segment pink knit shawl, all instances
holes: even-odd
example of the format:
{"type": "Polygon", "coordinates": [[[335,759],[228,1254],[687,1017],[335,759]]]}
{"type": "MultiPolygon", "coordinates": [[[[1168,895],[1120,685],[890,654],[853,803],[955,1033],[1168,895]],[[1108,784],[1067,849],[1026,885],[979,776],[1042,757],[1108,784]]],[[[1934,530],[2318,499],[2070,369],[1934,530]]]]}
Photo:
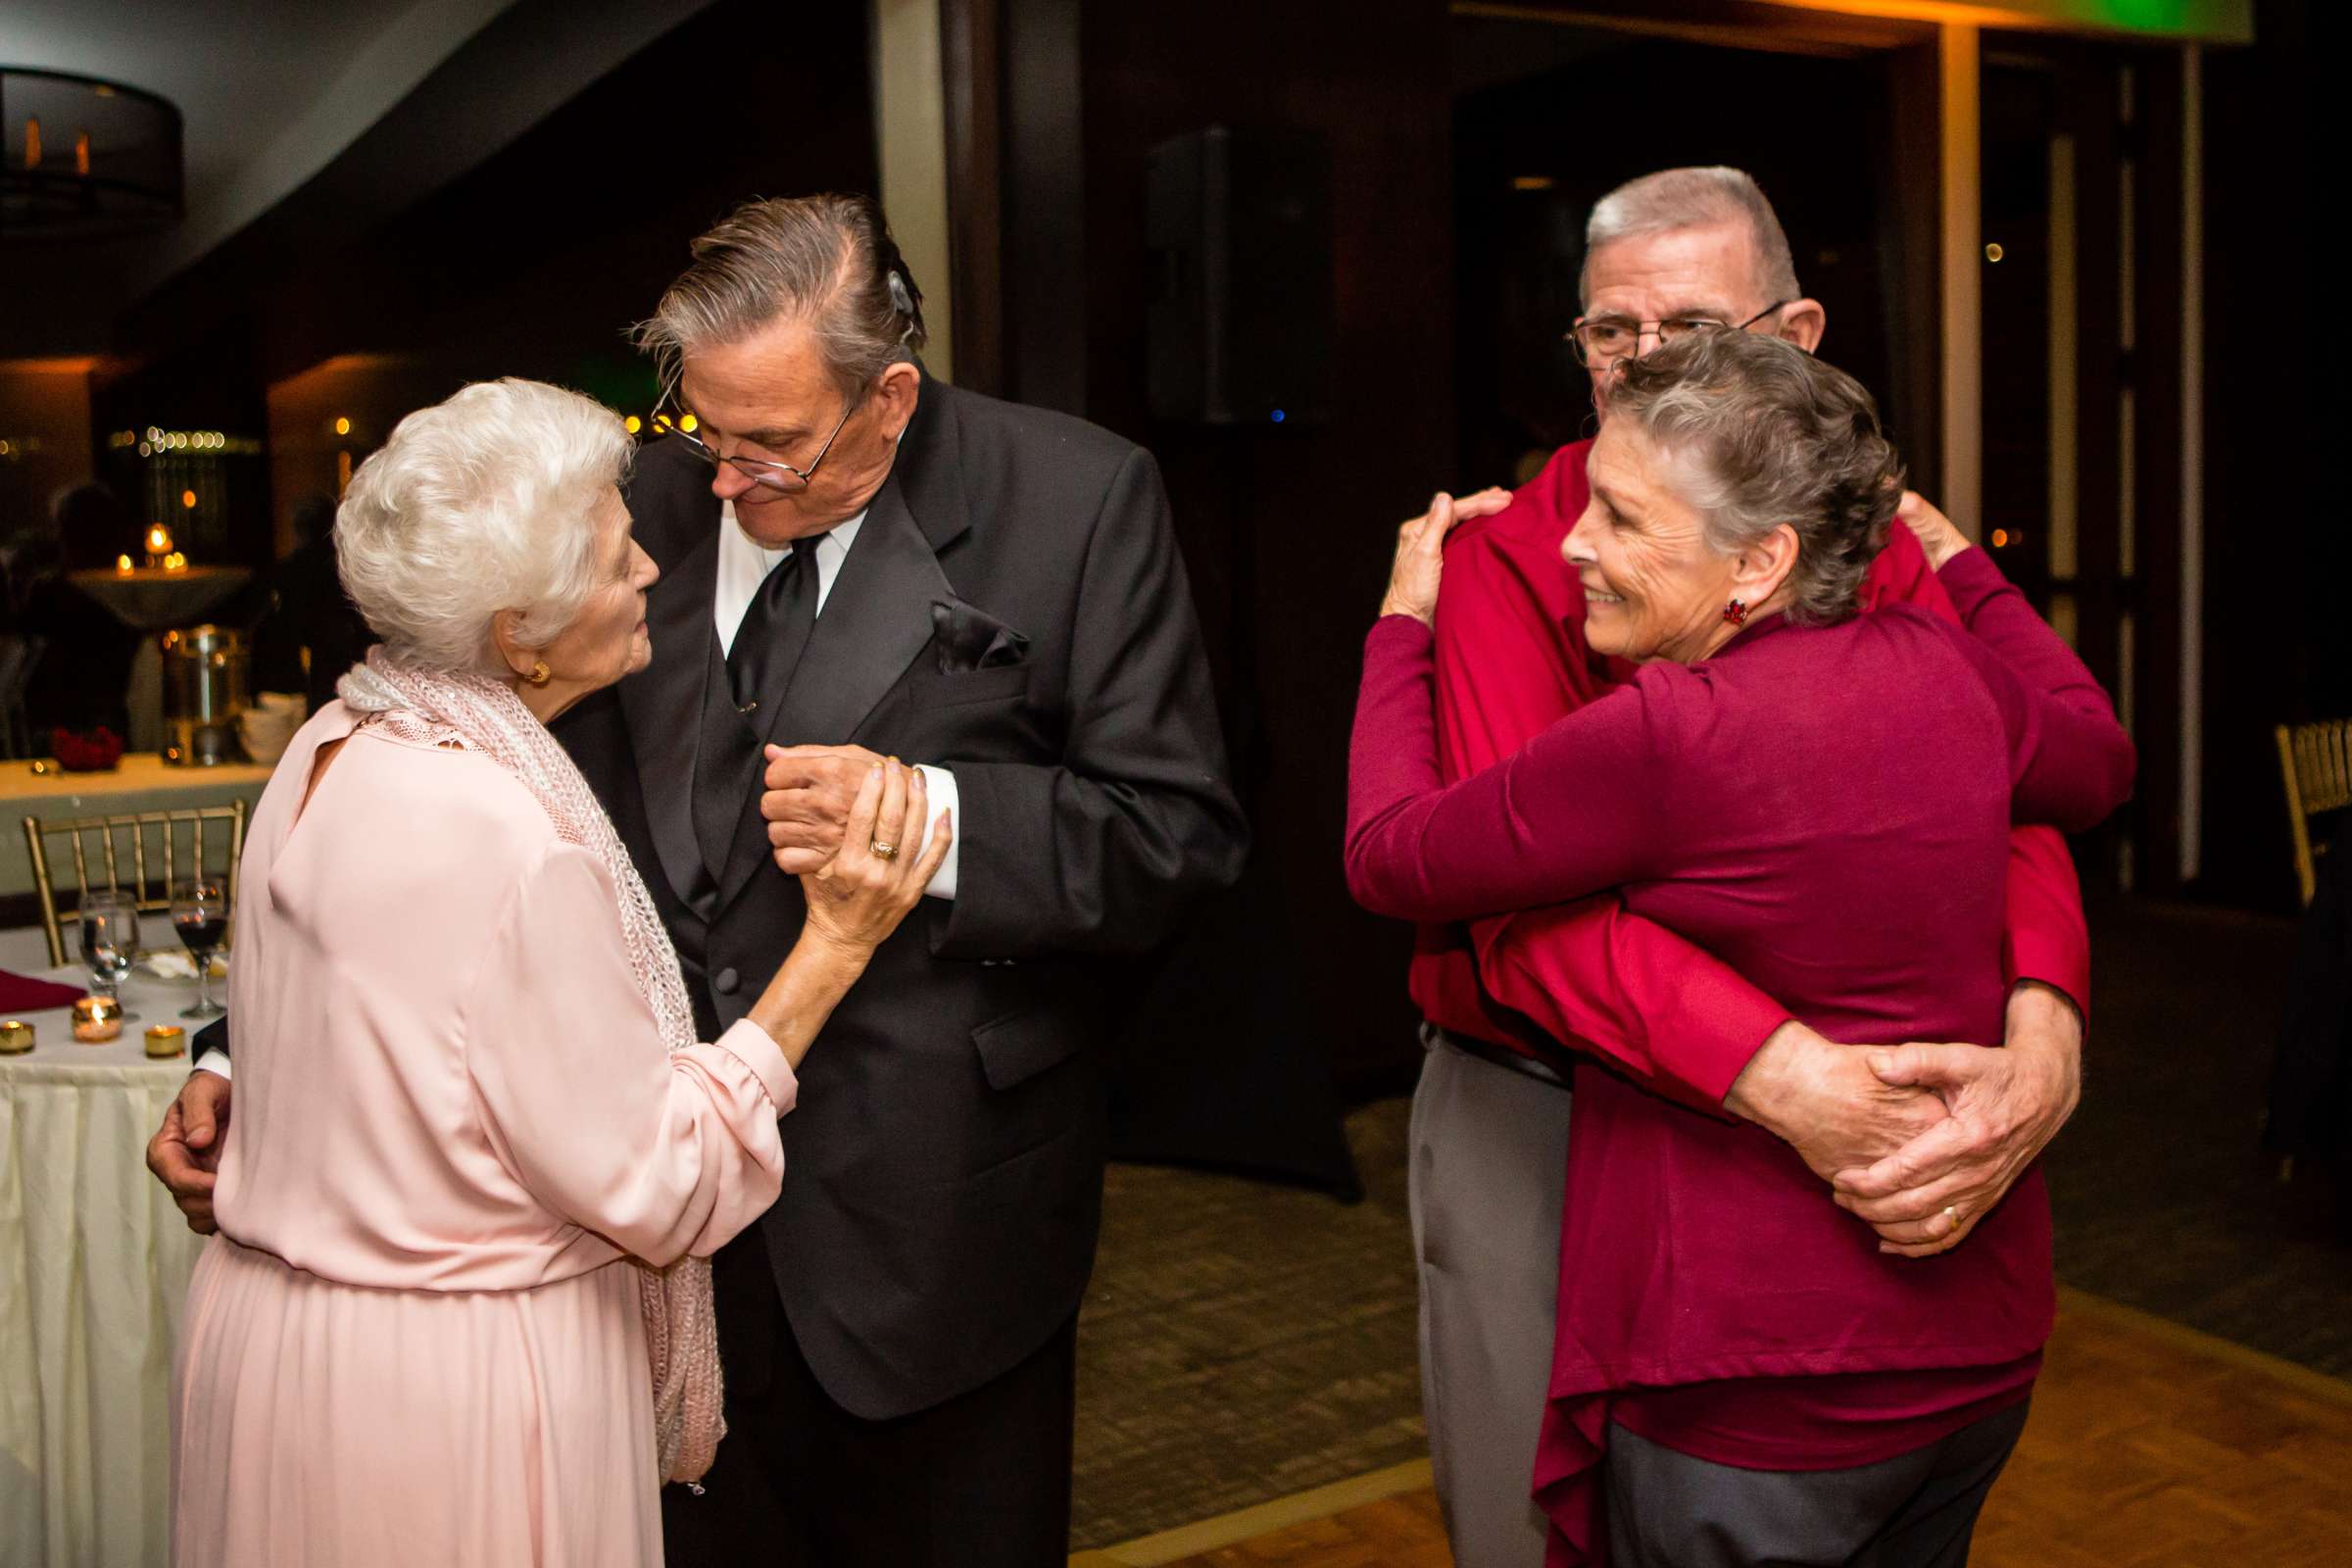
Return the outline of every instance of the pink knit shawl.
{"type": "MultiPolygon", "coordinates": [[[[590,850],[600,858],[619,892],[618,914],[635,983],[652,1007],[665,1051],[674,1054],[697,1043],[697,1031],[675,952],[618,834],[569,756],[507,685],[489,677],[433,672],[394,660],[378,645],[338,683],[337,694],[354,712],[375,715],[394,735],[427,744],[455,742],[503,765],[534,794],[564,840],[590,850]]],[[[653,1384],[659,1472],[664,1480],[693,1483],[708,1471],[725,1430],[710,1264],[690,1255],[663,1269],[635,1259],[653,1384]]]]}

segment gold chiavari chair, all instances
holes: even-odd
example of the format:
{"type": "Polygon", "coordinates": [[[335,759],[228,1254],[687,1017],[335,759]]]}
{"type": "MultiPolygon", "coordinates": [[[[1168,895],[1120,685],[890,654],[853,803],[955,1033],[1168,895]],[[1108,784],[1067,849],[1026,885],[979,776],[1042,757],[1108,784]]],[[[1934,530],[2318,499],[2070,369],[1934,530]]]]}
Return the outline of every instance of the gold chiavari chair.
{"type": "Polygon", "coordinates": [[[26,815],[23,820],[52,965],[68,963],[50,861],[50,842],[62,838],[69,840],[77,903],[95,889],[129,892],[141,915],[170,913],[172,881],[184,864],[179,846],[186,844],[188,872],[209,871],[225,876],[232,928],[238,898],[237,880],[249,809],[243,800],[224,805],[84,818],[47,819],[26,815]]]}
{"type": "MultiPolygon", "coordinates": [[[[2315,816],[2352,805],[2352,720],[2328,720],[2293,726],[2278,725],[2275,731],[2288,811],[2301,903],[2308,908],[2317,892],[2317,857],[2327,851],[2327,843],[2314,841],[2310,823],[2315,816]]],[[[2293,1155],[2281,1157],[2278,1173],[2280,1183],[2291,1182],[2296,1167],[2293,1155]]]]}
{"type": "Polygon", "coordinates": [[[2352,805],[2352,720],[2328,720],[2293,726],[2278,725],[2276,735],[2289,815],[2302,905],[2309,906],[2316,893],[2317,856],[2326,850],[2325,843],[2315,844],[2309,826],[2315,816],[2352,805]]]}

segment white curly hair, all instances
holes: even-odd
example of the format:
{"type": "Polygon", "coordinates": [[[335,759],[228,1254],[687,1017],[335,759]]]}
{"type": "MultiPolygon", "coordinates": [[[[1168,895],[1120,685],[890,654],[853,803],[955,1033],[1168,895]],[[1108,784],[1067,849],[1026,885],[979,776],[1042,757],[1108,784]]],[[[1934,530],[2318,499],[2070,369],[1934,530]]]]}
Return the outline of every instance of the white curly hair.
{"type": "Polygon", "coordinates": [[[360,466],[339,508],[334,530],[342,581],[356,607],[395,659],[449,672],[498,672],[491,624],[501,610],[517,613],[516,640],[528,648],[545,647],[574,619],[595,585],[597,506],[607,490],[625,481],[636,449],[619,416],[585,396],[541,382],[509,378],[469,385],[447,400],[402,418],[385,446],[360,466]]]}

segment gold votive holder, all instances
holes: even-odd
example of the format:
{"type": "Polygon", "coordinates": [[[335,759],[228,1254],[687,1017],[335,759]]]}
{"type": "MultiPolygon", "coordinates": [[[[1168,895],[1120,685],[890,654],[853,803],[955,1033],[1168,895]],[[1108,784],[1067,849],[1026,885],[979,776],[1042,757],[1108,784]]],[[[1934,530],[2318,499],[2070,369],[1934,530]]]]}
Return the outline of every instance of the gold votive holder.
{"type": "Polygon", "coordinates": [[[123,1004],[116,999],[92,995],[76,999],[72,1004],[74,1037],[76,1041],[91,1044],[109,1042],[119,1037],[122,1031],[124,1012],[123,1004]]]}
{"type": "Polygon", "coordinates": [[[185,1047],[185,1032],[182,1027],[172,1024],[157,1024],[145,1030],[145,1054],[152,1058],[170,1058],[183,1054],[185,1047]]]}
{"type": "Polygon", "coordinates": [[[33,1051],[35,1043],[35,1030],[32,1024],[17,1019],[0,1020],[0,1055],[22,1054],[33,1051]]]}

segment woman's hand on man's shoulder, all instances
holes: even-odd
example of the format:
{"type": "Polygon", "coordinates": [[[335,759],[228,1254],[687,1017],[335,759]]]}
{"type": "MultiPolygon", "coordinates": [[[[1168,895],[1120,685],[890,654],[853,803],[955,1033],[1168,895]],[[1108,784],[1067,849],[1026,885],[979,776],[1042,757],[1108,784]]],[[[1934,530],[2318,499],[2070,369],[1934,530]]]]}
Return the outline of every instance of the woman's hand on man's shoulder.
{"type": "Polygon", "coordinates": [[[1381,615],[1404,614],[1433,625],[1443,569],[1443,554],[1446,537],[1457,523],[1499,513],[1510,505],[1512,494],[1498,486],[1457,500],[1444,491],[1433,496],[1429,511],[1401,524],[1388,592],[1381,607],[1381,615]]]}

